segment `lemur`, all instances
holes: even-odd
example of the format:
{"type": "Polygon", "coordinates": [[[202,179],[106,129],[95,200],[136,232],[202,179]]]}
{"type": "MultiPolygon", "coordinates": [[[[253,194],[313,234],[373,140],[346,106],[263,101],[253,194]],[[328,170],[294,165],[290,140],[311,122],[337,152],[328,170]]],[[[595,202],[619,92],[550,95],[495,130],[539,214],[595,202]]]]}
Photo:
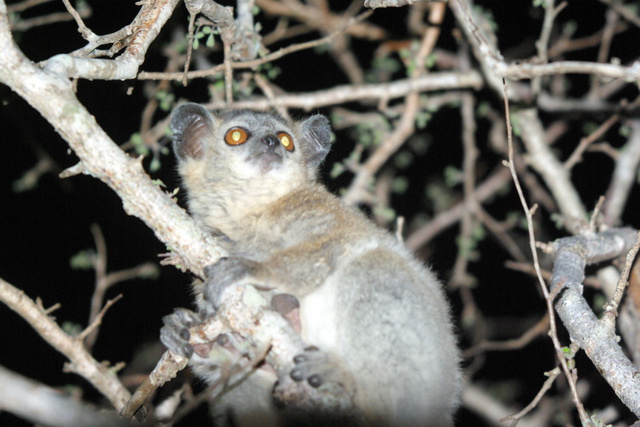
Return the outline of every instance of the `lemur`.
{"type": "MultiPolygon", "coordinates": [[[[208,279],[198,287],[202,302],[197,313],[183,309],[166,318],[161,338],[168,348],[191,359],[205,379],[217,379],[206,366],[212,362],[196,354],[185,339],[185,328],[214,312],[225,287],[236,283],[249,284],[292,295],[299,301],[301,335],[305,343],[331,356],[327,358],[308,357],[309,362],[296,366],[296,381],[350,381],[353,387],[353,403],[367,425],[452,426],[461,386],[460,360],[448,305],[440,283],[431,271],[415,258],[396,237],[376,226],[359,210],[347,205],[317,181],[317,172],[331,146],[331,130],[327,117],[315,115],[301,121],[291,121],[274,112],[239,110],[212,114],[200,105],[189,103],[180,106],[172,113],[171,124],[179,174],[187,191],[188,210],[199,225],[215,235],[224,237],[229,255],[208,269],[208,279]]],[[[277,419],[277,411],[269,400],[276,376],[261,371],[219,402],[238,424],[252,424],[257,419],[266,424],[268,419],[277,419]]]]}

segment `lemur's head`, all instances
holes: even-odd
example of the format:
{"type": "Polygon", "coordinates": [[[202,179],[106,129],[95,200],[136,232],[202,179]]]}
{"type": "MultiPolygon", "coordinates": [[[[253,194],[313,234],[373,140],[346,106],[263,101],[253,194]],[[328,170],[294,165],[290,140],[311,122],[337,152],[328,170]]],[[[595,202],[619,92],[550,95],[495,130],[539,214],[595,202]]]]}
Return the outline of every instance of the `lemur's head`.
{"type": "MultiPolygon", "coordinates": [[[[172,114],[170,127],[174,135],[173,147],[178,159],[178,169],[191,198],[201,196],[197,193],[232,192],[234,198],[255,197],[261,199],[263,203],[292,191],[300,185],[316,179],[317,170],[329,151],[331,132],[328,120],[324,116],[315,115],[299,122],[292,122],[273,112],[262,112],[246,110],[229,111],[213,114],[198,104],[188,103],[177,107],[172,114]]],[[[217,201],[222,204],[229,202],[217,201]]]]}
{"type": "MultiPolygon", "coordinates": [[[[317,168],[329,151],[331,130],[328,121],[324,116],[316,115],[299,122],[290,122],[275,112],[262,112],[247,110],[229,111],[214,115],[198,104],[188,103],[180,106],[173,112],[170,127],[174,134],[174,150],[181,164],[193,161],[205,163],[216,170],[208,170],[211,179],[223,173],[237,174],[239,179],[263,179],[269,175],[275,177],[280,176],[284,179],[300,178],[315,179],[317,168]]],[[[218,179],[228,179],[221,175],[218,179]]]]}

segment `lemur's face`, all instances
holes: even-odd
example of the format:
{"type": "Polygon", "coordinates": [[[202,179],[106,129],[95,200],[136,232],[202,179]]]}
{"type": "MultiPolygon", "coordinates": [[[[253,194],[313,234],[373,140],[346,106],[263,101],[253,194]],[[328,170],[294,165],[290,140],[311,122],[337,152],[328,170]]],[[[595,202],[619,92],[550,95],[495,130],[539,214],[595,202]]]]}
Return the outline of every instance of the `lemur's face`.
{"type": "Polygon", "coordinates": [[[304,163],[299,158],[302,154],[296,151],[297,138],[294,138],[295,132],[285,120],[278,114],[248,111],[229,112],[220,117],[221,123],[219,127],[217,141],[222,140],[227,149],[221,147],[220,152],[225,155],[237,157],[239,161],[237,167],[243,171],[245,175],[253,176],[271,173],[278,173],[278,171],[293,172],[287,163],[292,162],[304,163]]]}
{"type": "Polygon", "coordinates": [[[301,122],[291,122],[274,112],[261,112],[246,110],[230,111],[213,115],[197,104],[184,104],[176,109],[172,115],[171,128],[174,133],[174,149],[181,165],[190,168],[189,164],[197,163],[197,173],[210,182],[245,182],[249,185],[261,185],[257,183],[285,185],[314,179],[318,165],[322,162],[330,147],[330,128],[326,117],[315,115],[301,122]]]}

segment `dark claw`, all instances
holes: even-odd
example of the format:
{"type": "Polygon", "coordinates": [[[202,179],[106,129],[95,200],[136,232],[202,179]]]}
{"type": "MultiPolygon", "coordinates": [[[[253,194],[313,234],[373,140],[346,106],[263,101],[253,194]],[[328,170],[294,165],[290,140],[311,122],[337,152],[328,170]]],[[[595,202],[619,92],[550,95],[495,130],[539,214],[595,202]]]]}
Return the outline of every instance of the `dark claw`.
{"type": "Polygon", "coordinates": [[[224,347],[228,345],[230,343],[230,339],[228,335],[226,334],[220,334],[216,339],[217,344],[218,344],[224,347]]]}
{"type": "Polygon", "coordinates": [[[291,378],[295,381],[298,382],[303,380],[304,378],[304,373],[302,369],[293,369],[290,374],[291,378]]]}
{"type": "Polygon", "coordinates": [[[314,346],[305,348],[304,353],[294,356],[293,361],[296,366],[291,370],[290,375],[291,379],[297,382],[305,380],[312,387],[317,388],[321,386],[335,374],[335,367],[327,355],[314,346]]]}
{"type": "MultiPolygon", "coordinates": [[[[205,266],[204,271],[205,275],[207,279],[211,278],[215,275],[215,271],[217,264],[216,262],[216,264],[212,264],[205,266]]],[[[228,258],[224,257],[223,257],[218,260],[218,262],[222,262],[224,260],[228,258]]]]}
{"type": "Polygon", "coordinates": [[[171,315],[163,316],[163,321],[164,325],[160,332],[160,338],[165,347],[177,354],[189,358],[193,355],[194,351],[193,345],[189,344],[190,335],[189,328],[202,322],[199,315],[189,310],[182,308],[178,308],[171,315]]]}
{"type": "Polygon", "coordinates": [[[181,354],[185,357],[190,358],[193,356],[194,350],[193,346],[191,344],[187,343],[185,344],[184,344],[181,350],[182,350],[180,354],[181,354]]]}
{"type": "Polygon", "coordinates": [[[312,387],[316,388],[322,385],[323,383],[324,382],[322,377],[318,374],[314,374],[308,378],[308,382],[312,387]]]}
{"type": "Polygon", "coordinates": [[[304,353],[294,356],[293,360],[295,364],[298,364],[310,361],[311,359],[310,355],[304,354],[307,352],[313,353],[314,352],[319,352],[319,351],[318,347],[314,346],[309,346],[304,349],[305,353],[304,353]]]}

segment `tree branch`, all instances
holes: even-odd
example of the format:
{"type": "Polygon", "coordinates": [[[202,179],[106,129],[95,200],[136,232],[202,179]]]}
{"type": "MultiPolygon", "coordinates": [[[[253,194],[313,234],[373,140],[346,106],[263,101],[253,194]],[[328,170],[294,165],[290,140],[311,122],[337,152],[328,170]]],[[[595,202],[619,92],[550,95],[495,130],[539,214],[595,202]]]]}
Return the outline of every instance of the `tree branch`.
{"type": "MultiPolygon", "coordinates": [[[[213,263],[220,255],[212,238],[200,230],[186,212],[182,209],[149,178],[138,160],[132,158],[122,151],[99,126],[93,117],[77,99],[68,80],[49,71],[40,70],[22,54],[12,40],[7,23],[5,5],[0,2],[0,50],[2,57],[0,64],[0,80],[21,96],[45,118],[67,142],[81,160],[72,171],[93,176],[105,182],[122,198],[125,211],[143,220],[170,249],[180,255],[180,264],[202,278],[202,266],[213,263]]],[[[69,176],[73,173],[69,171],[62,176],[69,176]]]]}
{"type": "Polygon", "coordinates": [[[70,370],[82,376],[106,397],[116,409],[120,409],[130,397],[129,393],[114,375],[110,372],[109,368],[95,360],[86,350],[82,341],[70,336],[60,328],[56,322],[52,319],[35,303],[21,291],[0,278],[0,300],[26,320],[50,345],[63,354],[70,360],[70,370]]]}
{"type": "Polygon", "coordinates": [[[35,423],[54,427],[83,426],[107,427],[128,425],[123,421],[111,413],[99,412],[81,404],[71,397],[63,394],[56,390],[12,372],[0,365],[0,410],[7,411],[35,423]]]}
{"type": "MultiPolygon", "coordinates": [[[[475,21],[478,17],[472,14],[470,6],[471,0],[451,0],[449,3],[467,38],[474,47],[474,51],[483,68],[485,74],[491,86],[497,91],[501,86],[500,79],[504,78],[512,80],[532,79],[538,77],[562,74],[589,74],[618,79],[628,82],[640,82],[640,61],[635,62],[629,66],[581,61],[559,61],[546,64],[533,61],[508,63],[504,59],[494,43],[487,42],[496,39],[495,34],[491,33],[487,26],[478,26],[475,21]]],[[[510,90],[509,95],[510,99],[520,99],[531,95],[530,91],[520,87],[515,87],[515,90],[510,90]]]]}
{"type": "Polygon", "coordinates": [[[515,114],[521,129],[521,137],[527,150],[530,164],[540,174],[551,191],[565,220],[566,227],[576,233],[580,230],[580,220],[587,220],[587,212],[575,188],[571,183],[569,173],[563,165],[552,153],[547,143],[543,127],[535,109],[526,109],[515,114]]]}
{"type": "MultiPolygon", "coordinates": [[[[475,71],[467,72],[436,72],[413,78],[395,81],[390,83],[359,85],[344,85],[318,91],[298,94],[284,95],[277,96],[272,99],[259,99],[234,102],[232,108],[267,109],[275,107],[300,108],[307,111],[312,109],[331,105],[342,104],[354,101],[373,100],[389,100],[405,96],[413,92],[424,92],[451,89],[461,89],[468,88],[479,89],[484,84],[481,75],[475,71]]],[[[216,103],[204,104],[208,108],[214,110],[226,108],[225,103],[216,103]]]]}
{"type": "Polygon", "coordinates": [[[615,163],[615,168],[606,195],[605,205],[603,210],[604,216],[604,223],[608,225],[614,225],[620,220],[634,184],[637,179],[638,166],[640,163],[640,120],[634,119],[628,122],[631,132],[626,145],[620,150],[615,163]]]}
{"type": "MultiPolygon", "coordinates": [[[[155,39],[166,22],[171,16],[179,0],[157,0],[142,2],[142,8],[132,23],[126,27],[124,33],[118,32],[117,34],[127,37],[126,41],[127,47],[124,53],[114,60],[74,56],[67,54],[59,54],[45,61],[45,70],[63,76],[74,78],[117,80],[135,78],[139,67],[144,61],[146,53],[150,45],[155,39]]],[[[100,43],[96,37],[91,37],[91,51],[100,43]]],[[[116,43],[125,43],[122,38],[116,43]]]]}
{"type": "Polygon", "coordinates": [[[585,265],[604,261],[624,254],[633,246],[636,236],[635,230],[625,228],[608,230],[597,234],[584,235],[558,239],[553,245],[555,259],[550,288],[551,295],[555,297],[554,307],[570,334],[572,340],[582,348],[617,395],[636,416],[640,416],[640,372],[629,360],[620,347],[615,331],[615,323],[607,315],[599,321],[582,295],[582,282],[584,278],[585,265]]]}
{"type": "MultiPolygon", "coordinates": [[[[40,112],[65,140],[82,161],[62,175],[67,176],[80,172],[100,179],[112,188],[121,198],[126,212],[142,219],[169,248],[177,254],[181,265],[202,278],[204,266],[215,262],[221,253],[211,237],[199,229],[185,211],[176,205],[173,200],[153,183],[142,168],[140,161],[130,157],[114,144],[76,97],[68,80],[49,71],[40,70],[20,52],[10,36],[5,3],[0,1],[0,81],[6,84],[40,112]]],[[[109,399],[116,409],[120,409],[130,395],[115,378],[87,354],[81,342],[75,341],[63,332],[28,299],[22,293],[5,282],[1,282],[3,301],[26,318],[49,343],[68,357],[72,362],[73,370],[87,379],[109,399]]]]}
{"type": "MultiPolygon", "coordinates": [[[[125,211],[142,219],[155,233],[180,259],[180,264],[198,276],[203,277],[203,267],[217,261],[221,252],[213,238],[196,227],[194,221],[148,178],[139,161],[128,156],[114,144],[76,97],[68,80],[48,70],[40,70],[21,53],[10,37],[5,4],[0,1],[0,81],[8,85],[44,116],[81,159],[81,163],[67,170],[64,176],[81,173],[96,177],[111,187],[123,201],[125,211]]],[[[265,312],[264,304],[258,304],[259,311],[252,311],[247,303],[256,299],[242,296],[252,288],[247,287],[237,290],[238,297],[229,296],[227,305],[229,310],[220,309],[218,315],[210,322],[228,324],[230,329],[241,331],[246,338],[253,341],[253,347],[271,349],[267,359],[280,373],[291,369],[294,355],[302,352],[305,347],[300,338],[277,312],[265,312]]],[[[50,343],[72,360],[86,358],[74,370],[84,376],[110,399],[115,408],[120,409],[130,395],[110,373],[108,387],[103,385],[95,377],[97,367],[79,341],[72,345],[73,340],[60,331],[55,331],[58,338],[50,343]]],[[[186,365],[185,359],[167,352],[150,377],[147,392],[165,381],[186,365]]],[[[32,315],[28,319],[44,337],[48,337],[46,329],[38,326],[44,322],[49,325],[53,322],[42,314],[31,301],[32,306],[24,315],[32,315]]],[[[2,293],[20,299],[20,292],[14,288],[2,293]]],[[[288,390],[302,385],[291,380],[288,390]]],[[[124,411],[130,411],[136,404],[128,404],[124,411]]],[[[315,399],[324,402],[325,394],[315,399]]],[[[6,289],[11,285],[0,282],[6,289]]],[[[316,391],[308,390],[311,395],[316,391]]]]}

